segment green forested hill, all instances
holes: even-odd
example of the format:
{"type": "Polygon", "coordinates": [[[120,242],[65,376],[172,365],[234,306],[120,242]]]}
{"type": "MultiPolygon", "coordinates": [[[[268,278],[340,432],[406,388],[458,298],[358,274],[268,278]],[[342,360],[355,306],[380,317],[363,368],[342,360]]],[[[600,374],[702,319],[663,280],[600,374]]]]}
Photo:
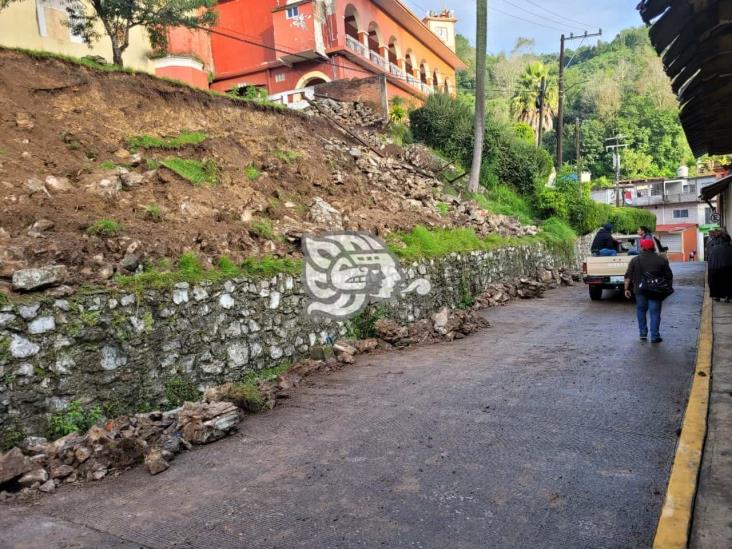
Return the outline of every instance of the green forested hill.
{"type": "MultiPolygon", "coordinates": [[[[611,42],[600,42],[594,46],[582,46],[567,53],[565,120],[564,163],[575,163],[575,118],[582,119],[581,148],[584,168],[591,171],[595,180],[612,179],[614,175],[611,157],[604,150],[605,139],[620,132],[630,146],[624,151],[622,177],[674,176],[680,164],[695,165],[678,118],[678,105],[660,61],[650,42],[645,28],[632,28],[622,32],[611,42]]],[[[513,51],[488,57],[488,85],[489,111],[496,120],[513,121],[522,134],[531,126],[535,135],[539,120],[534,106],[541,76],[545,76],[549,84],[547,99],[549,112],[543,123],[545,134],[542,145],[554,155],[556,136],[553,130],[556,121],[558,62],[557,55],[536,55],[532,53],[533,40],[521,38],[513,51]]],[[[470,98],[474,90],[475,51],[464,37],[459,37],[458,53],[471,68],[459,77],[461,92],[470,98]]]]}

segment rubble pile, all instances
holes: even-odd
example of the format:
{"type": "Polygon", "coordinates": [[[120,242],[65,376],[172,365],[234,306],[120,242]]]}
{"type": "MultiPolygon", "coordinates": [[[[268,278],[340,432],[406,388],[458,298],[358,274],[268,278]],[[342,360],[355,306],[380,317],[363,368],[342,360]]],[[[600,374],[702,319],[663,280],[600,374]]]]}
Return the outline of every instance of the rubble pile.
{"type": "Polygon", "coordinates": [[[340,101],[320,96],[310,100],[311,106],[306,112],[317,115],[323,114],[343,125],[350,129],[367,128],[380,128],[384,126],[385,122],[384,115],[374,109],[365,103],[348,101],[340,101]]]}
{"type": "Polygon", "coordinates": [[[580,279],[580,274],[569,271],[565,269],[553,270],[542,268],[537,269],[537,279],[520,278],[516,281],[504,283],[490,283],[486,290],[475,298],[474,308],[479,309],[501,306],[515,299],[528,299],[541,298],[546,290],[562,286],[571,286],[580,279]]]}

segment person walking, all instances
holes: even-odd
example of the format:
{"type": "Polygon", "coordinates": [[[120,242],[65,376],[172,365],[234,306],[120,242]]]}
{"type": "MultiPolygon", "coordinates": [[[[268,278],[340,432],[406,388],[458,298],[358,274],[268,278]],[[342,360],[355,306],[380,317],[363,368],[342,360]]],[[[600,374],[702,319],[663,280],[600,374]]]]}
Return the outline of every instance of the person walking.
{"type": "Polygon", "coordinates": [[[625,275],[625,296],[630,299],[634,293],[636,301],[637,318],[641,341],[647,341],[649,334],[648,316],[650,313],[650,335],[652,343],[661,343],[663,340],[660,333],[662,302],[672,292],[673,274],[668,261],[665,257],[656,253],[654,241],[650,239],[640,241],[641,254],[632,259],[625,275]],[[648,286],[660,285],[665,287],[659,294],[657,287],[648,286]]]}
{"type": "Polygon", "coordinates": [[[717,301],[724,299],[729,303],[732,298],[732,239],[726,231],[719,234],[719,242],[710,248],[708,259],[708,278],[710,293],[711,297],[717,301]]]}

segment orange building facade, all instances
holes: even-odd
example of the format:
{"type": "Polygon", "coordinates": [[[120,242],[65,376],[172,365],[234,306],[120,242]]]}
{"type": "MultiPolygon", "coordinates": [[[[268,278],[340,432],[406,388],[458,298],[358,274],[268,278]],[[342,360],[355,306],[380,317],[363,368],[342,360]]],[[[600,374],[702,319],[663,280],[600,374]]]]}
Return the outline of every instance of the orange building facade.
{"type": "Polygon", "coordinates": [[[465,67],[454,51],[456,21],[451,12],[431,13],[422,21],[399,0],[223,0],[218,4],[219,20],[212,32],[177,29],[171,32],[166,56],[155,60],[157,74],[185,81],[195,86],[227,91],[238,86],[257,86],[286,104],[299,90],[322,83],[347,79],[359,79],[380,75],[385,78],[389,97],[400,96],[412,101],[420,102],[436,91],[454,94],[456,90],[456,71],[465,67]]]}

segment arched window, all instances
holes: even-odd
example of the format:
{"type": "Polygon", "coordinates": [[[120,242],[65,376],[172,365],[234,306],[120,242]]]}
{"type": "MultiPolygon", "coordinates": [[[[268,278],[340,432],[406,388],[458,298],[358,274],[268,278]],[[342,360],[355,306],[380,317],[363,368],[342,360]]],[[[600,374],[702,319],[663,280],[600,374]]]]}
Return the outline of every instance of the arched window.
{"type": "Polygon", "coordinates": [[[411,52],[407,52],[406,56],[405,57],[405,67],[406,73],[410,76],[414,76],[414,64],[413,57],[411,52]]]}
{"type": "Polygon", "coordinates": [[[420,81],[425,84],[429,83],[428,82],[427,76],[428,72],[425,62],[420,63],[420,81]]]}
{"type": "Polygon", "coordinates": [[[433,73],[432,84],[432,86],[435,91],[439,91],[439,77],[438,72],[436,69],[433,73]]]}
{"type": "Polygon", "coordinates": [[[450,89],[449,80],[446,78],[445,78],[443,86],[444,92],[445,94],[449,94],[450,93],[450,89]]]}
{"type": "Polygon", "coordinates": [[[395,37],[392,37],[389,42],[388,48],[388,52],[389,60],[392,64],[397,65],[399,61],[400,55],[400,50],[399,45],[395,37]]]}
{"type": "Polygon", "coordinates": [[[376,53],[376,54],[380,54],[380,51],[382,44],[381,34],[378,25],[373,22],[369,24],[368,33],[368,40],[369,50],[376,53]]]}
{"type": "Polygon", "coordinates": [[[349,36],[357,41],[360,41],[359,33],[362,28],[359,14],[355,7],[350,4],[346,7],[344,19],[346,36],[349,36]]]}

